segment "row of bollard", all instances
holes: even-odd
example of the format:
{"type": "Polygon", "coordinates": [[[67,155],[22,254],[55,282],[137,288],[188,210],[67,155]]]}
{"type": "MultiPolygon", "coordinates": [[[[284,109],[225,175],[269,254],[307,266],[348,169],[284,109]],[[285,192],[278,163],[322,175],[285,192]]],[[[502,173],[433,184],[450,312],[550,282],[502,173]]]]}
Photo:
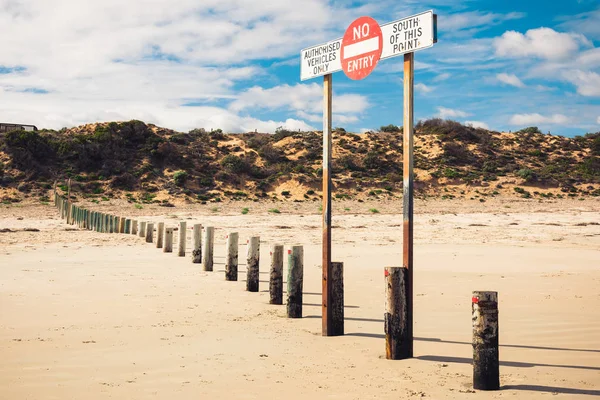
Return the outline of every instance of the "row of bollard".
{"type": "MultiPolygon", "coordinates": [[[[472,299],[473,343],[473,388],[481,390],[499,390],[498,312],[498,292],[474,292],[472,299]]],[[[386,286],[384,321],[386,359],[396,360],[403,359],[413,353],[409,327],[410,320],[407,307],[409,292],[407,267],[387,267],[384,271],[386,286]]],[[[76,225],[80,228],[106,233],[120,233],[137,235],[149,243],[154,243],[154,222],[140,221],[84,209],[55,194],[55,203],[62,217],[69,224],[76,225]]],[[[302,246],[293,246],[288,251],[287,308],[287,318],[302,318],[303,288],[303,263],[304,255],[302,246]]],[[[202,224],[194,224],[193,228],[192,245],[192,263],[201,264],[204,271],[213,271],[214,227],[205,227],[202,237],[202,224]]],[[[332,262],[333,289],[328,303],[332,310],[334,336],[344,335],[343,263],[332,262]]],[[[283,269],[284,245],[276,244],[270,250],[269,303],[275,305],[283,305],[283,269]]],[[[260,237],[254,236],[247,241],[247,262],[246,291],[259,293],[260,237]]],[[[239,233],[234,232],[226,235],[225,280],[238,281],[239,233]]],[[[159,221],[157,225],[156,247],[167,253],[173,252],[174,229],[159,221]]],[[[177,256],[186,256],[187,224],[182,220],[178,227],[178,243],[177,256]]]]}
{"type": "MultiPolygon", "coordinates": [[[[155,226],[153,222],[137,220],[84,209],[71,203],[65,198],[55,193],[55,204],[61,216],[69,224],[75,225],[81,228],[103,233],[119,233],[135,235],[145,239],[146,243],[154,243],[155,226]]],[[[303,266],[303,246],[292,246],[288,253],[287,314],[289,318],[302,318],[303,266]]],[[[203,226],[196,223],[193,227],[192,244],[192,263],[201,264],[203,271],[213,272],[214,262],[214,227],[205,227],[202,235],[203,226]]],[[[270,304],[283,305],[283,268],[284,246],[278,244],[273,246],[270,253],[271,257],[269,291],[270,304]]],[[[247,264],[246,291],[259,293],[260,237],[254,236],[247,241],[247,264]]],[[[225,277],[226,281],[238,281],[238,260],[239,234],[234,232],[227,235],[226,250],[225,277]]],[[[164,222],[159,222],[156,226],[156,248],[162,248],[164,253],[173,253],[174,228],[165,226],[164,222]]],[[[183,258],[186,254],[187,224],[184,220],[178,225],[178,242],[177,255],[183,258]]],[[[340,307],[342,314],[342,335],[343,333],[343,302],[340,307]]]]}

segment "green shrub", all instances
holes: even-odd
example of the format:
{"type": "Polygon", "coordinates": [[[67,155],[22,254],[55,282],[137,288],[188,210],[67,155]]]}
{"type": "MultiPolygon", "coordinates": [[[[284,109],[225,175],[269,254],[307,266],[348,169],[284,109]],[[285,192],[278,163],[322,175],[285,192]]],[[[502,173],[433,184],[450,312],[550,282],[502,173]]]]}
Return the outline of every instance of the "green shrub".
{"type": "Polygon", "coordinates": [[[183,186],[187,180],[188,178],[188,173],[185,171],[181,170],[174,173],[173,178],[174,181],[177,186],[183,186]]]}
{"type": "Polygon", "coordinates": [[[269,209],[268,212],[270,213],[279,214],[281,213],[279,209],[273,208],[274,209],[269,209]]]}
{"type": "Polygon", "coordinates": [[[375,209],[377,208],[372,208],[368,210],[370,211],[370,212],[375,214],[380,212],[379,211],[379,210],[375,209]]]}
{"type": "Polygon", "coordinates": [[[381,132],[391,133],[395,133],[402,132],[402,128],[392,124],[385,126],[381,126],[380,129],[381,132]]]}
{"type": "Polygon", "coordinates": [[[250,210],[248,209],[250,208],[243,208],[241,212],[244,216],[245,215],[248,214],[250,210]]]}

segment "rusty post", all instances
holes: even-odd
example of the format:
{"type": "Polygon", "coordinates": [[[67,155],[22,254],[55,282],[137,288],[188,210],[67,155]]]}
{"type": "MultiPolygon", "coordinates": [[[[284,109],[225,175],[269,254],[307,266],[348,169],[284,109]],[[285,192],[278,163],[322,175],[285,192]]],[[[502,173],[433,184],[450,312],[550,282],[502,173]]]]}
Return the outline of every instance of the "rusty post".
{"type": "Polygon", "coordinates": [[[500,387],[499,374],[499,341],[498,306],[498,292],[475,291],[472,295],[473,353],[473,385],[474,389],[483,390],[498,390],[500,387]]]}
{"type": "Polygon", "coordinates": [[[412,338],[408,336],[409,331],[408,326],[408,303],[407,298],[408,276],[408,269],[405,267],[386,267],[384,271],[385,281],[385,304],[384,327],[386,342],[386,358],[392,360],[398,360],[412,358],[412,338]]]}
{"type": "Polygon", "coordinates": [[[287,291],[287,314],[288,318],[302,318],[303,290],[303,246],[293,246],[288,252],[288,268],[287,291]]]}
{"type": "Polygon", "coordinates": [[[226,251],[226,256],[225,275],[227,281],[238,281],[238,241],[239,237],[238,233],[234,232],[229,234],[227,238],[226,251]]]}
{"type": "Polygon", "coordinates": [[[250,238],[247,242],[247,269],[246,290],[250,292],[259,292],[259,275],[260,253],[260,237],[255,236],[250,238]]]}
{"type": "Polygon", "coordinates": [[[322,236],[322,336],[330,336],[332,328],[332,312],[329,302],[332,296],[332,286],[329,278],[331,275],[331,223],[332,219],[331,206],[331,192],[332,188],[331,175],[332,141],[332,74],[324,75],[324,81],[323,92],[324,96],[323,129],[323,160],[322,175],[323,189],[322,198],[323,204],[322,211],[323,215],[322,236]]]}
{"type": "Polygon", "coordinates": [[[271,250],[270,255],[271,255],[270,278],[270,304],[280,305],[283,304],[283,257],[284,245],[274,245],[271,250]]]}
{"type": "Polygon", "coordinates": [[[163,250],[164,253],[171,253],[173,250],[173,236],[174,228],[170,227],[165,227],[164,245],[163,250]]]}
{"type": "Polygon", "coordinates": [[[331,313],[328,330],[328,336],[340,336],[344,335],[344,293],[343,270],[343,262],[331,262],[331,274],[328,276],[332,287],[332,291],[329,298],[329,308],[331,309],[331,313]]]}
{"type": "Polygon", "coordinates": [[[409,342],[408,355],[409,358],[413,357],[413,213],[414,209],[413,196],[414,187],[413,160],[413,129],[414,111],[413,107],[414,99],[414,53],[408,53],[404,55],[404,117],[403,140],[403,265],[407,270],[406,298],[407,306],[407,332],[406,337],[409,342]]]}

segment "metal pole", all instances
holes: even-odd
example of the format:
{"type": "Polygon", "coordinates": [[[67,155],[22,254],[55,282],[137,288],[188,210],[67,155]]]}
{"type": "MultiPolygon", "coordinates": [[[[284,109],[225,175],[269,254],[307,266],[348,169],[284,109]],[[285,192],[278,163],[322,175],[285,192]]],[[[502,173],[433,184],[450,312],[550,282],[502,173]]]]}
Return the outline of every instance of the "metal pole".
{"type": "Polygon", "coordinates": [[[403,267],[408,269],[408,280],[406,297],[407,301],[408,331],[406,336],[409,343],[408,356],[413,358],[413,207],[413,183],[414,178],[413,173],[413,123],[414,116],[413,112],[414,98],[413,94],[414,88],[414,53],[408,53],[404,55],[404,116],[403,139],[403,267]]]}
{"type": "Polygon", "coordinates": [[[331,178],[332,136],[331,130],[332,126],[332,74],[324,75],[324,89],[323,138],[323,170],[322,174],[323,186],[323,204],[322,211],[323,215],[322,240],[322,336],[330,336],[332,329],[331,323],[332,319],[332,310],[329,306],[329,300],[332,296],[332,285],[328,278],[331,276],[331,190],[332,187],[331,178]]]}

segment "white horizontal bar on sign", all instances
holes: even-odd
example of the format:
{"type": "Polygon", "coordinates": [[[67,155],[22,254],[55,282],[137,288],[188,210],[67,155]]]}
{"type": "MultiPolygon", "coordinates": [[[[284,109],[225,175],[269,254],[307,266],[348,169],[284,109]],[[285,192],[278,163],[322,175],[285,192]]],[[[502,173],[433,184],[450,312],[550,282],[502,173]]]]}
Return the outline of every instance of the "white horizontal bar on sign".
{"type": "Polygon", "coordinates": [[[344,47],[344,59],[352,58],[363,54],[373,52],[379,50],[379,37],[374,37],[369,39],[358,42],[344,47]]]}

